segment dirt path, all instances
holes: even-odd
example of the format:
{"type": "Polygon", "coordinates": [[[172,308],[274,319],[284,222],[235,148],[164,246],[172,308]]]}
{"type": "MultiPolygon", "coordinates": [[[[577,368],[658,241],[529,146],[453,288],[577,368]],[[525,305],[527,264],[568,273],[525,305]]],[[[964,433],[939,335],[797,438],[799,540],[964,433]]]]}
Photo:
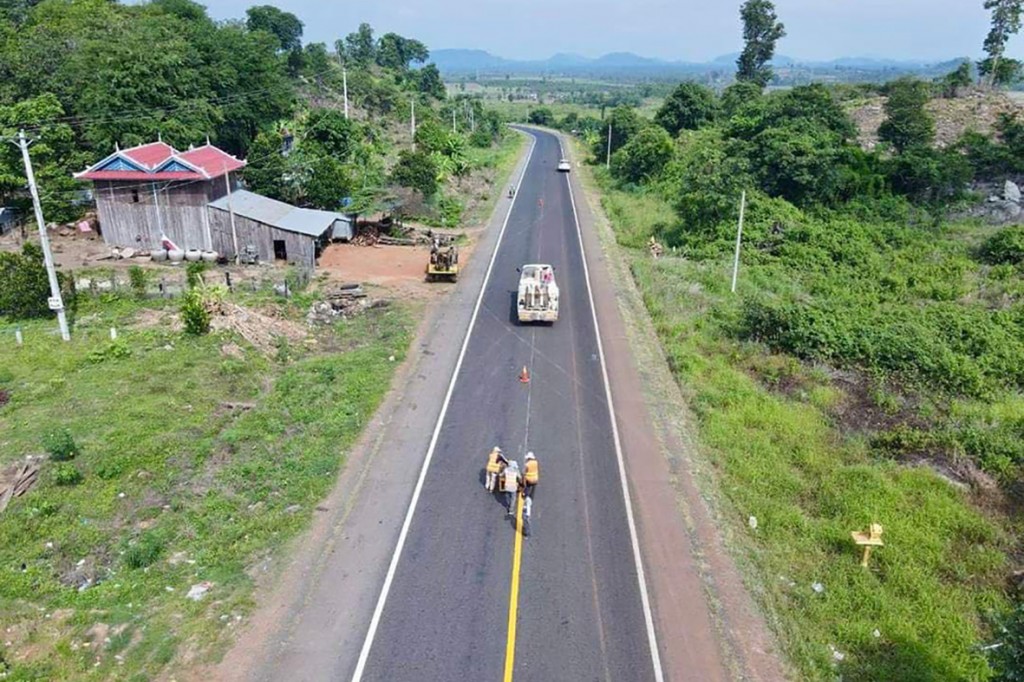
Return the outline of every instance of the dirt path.
{"type": "MultiPolygon", "coordinates": [[[[571,178],[592,277],[597,312],[602,328],[609,373],[623,442],[646,570],[667,680],[690,680],[699,669],[714,669],[718,658],[733,679],[777,681],[788,677],[770,631],[746,589],[741,576],[726,547],[721,529],[728,527],[716,514],[711,474],[694,437],[695,424],[669,368],[648,315],[604,214],[592,207],[600,205],[598,191],[577,172],[571,178]]],[[[572,144],[567,140],[562,143],[568,151],[572,144]]]]}

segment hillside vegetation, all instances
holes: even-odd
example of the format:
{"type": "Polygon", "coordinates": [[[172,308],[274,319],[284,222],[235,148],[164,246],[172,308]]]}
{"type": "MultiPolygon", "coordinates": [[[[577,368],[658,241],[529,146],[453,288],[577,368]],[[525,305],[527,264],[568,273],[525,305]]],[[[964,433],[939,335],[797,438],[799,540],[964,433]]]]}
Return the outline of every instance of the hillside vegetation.
{"type": "MultiPolygon", "coordinates": [[[[743,82],[718,95],[696,84],[682,83],[650,120],[628,107],[617,107],[582,143],[604,166],[609,123],[612,129],[611,169],[595,169],[608,214],[666,351],[666,355],[697,416],[703,451],[714,465],[724,511],[735,523],[752,590],[761,600],[802,680],[977,680],[1002,675],[1007,669],[997,653],[990,663],[981,647],[996,640],[1016,594],[1013,579],[1021,549],[1019,507],[1024,471],[1024,279],[1024,231],[946,221],[946,210],[968,199],[968,181],[1000,181],[1014,170],[1020,120],[1003,116],[998,139],[970,133],[945,149],[935,147],[929,85],[902,80],[885,87],[889,96],[878,149],[864,150],[842,102],[850,93],[815,85],[767,95],[743,82]],[[882,523],[886,546],[874,554],[869,571],[861,568],[849,532],[882,523]],[[747,198],[738,290],[729,291],[741,191],[747,198]],[[661,256],[652,257],[651,242],[661,245],[661,256]]],[[[580,129],[576,116],[560,125],[580,129]]]]}

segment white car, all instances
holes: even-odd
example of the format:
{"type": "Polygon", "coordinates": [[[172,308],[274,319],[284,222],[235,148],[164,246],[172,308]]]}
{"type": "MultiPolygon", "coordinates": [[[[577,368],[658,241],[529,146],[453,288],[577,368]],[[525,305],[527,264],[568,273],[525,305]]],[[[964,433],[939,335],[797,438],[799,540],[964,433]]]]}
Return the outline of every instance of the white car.
{"type": "Polygon", "coordinates": [[[568,160],[563,158],[558,162],[557,167],[558,172],[571,172],[571,164],[568,160]]]}

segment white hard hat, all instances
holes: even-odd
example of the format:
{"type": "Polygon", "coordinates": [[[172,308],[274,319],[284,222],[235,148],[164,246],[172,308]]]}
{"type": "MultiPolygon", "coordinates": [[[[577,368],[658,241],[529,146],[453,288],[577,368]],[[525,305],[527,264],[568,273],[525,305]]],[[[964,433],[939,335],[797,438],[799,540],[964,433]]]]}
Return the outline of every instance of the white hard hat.
{"type": "Polygon", "coordinates": [[[525,459],[526,461],[535,459],[534,453],[531,451],[526,454],[525,459]]]}
{"type": "Polygon", "coordinates": [[[503,452],[501,448],[498,446],[494,446],[493,450],[496,452],[501,453],[503,452]]]}

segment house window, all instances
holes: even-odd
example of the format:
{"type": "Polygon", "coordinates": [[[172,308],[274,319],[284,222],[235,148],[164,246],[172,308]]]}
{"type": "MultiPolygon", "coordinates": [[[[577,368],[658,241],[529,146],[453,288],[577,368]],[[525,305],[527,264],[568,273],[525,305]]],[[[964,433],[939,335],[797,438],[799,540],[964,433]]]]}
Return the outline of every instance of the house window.
{"type": "Polygon", "coordinates": [[[275,259],[280,260],[287,260],[286,242],[283,240],[273,240],[274,255],[275,259]]]}
{"type": "Polygon", "coordinates": [[[131,190],[132,202],[135,203],[139,203],[140,199],[139,193],[138,189],[133,189],[131,190]]]}

